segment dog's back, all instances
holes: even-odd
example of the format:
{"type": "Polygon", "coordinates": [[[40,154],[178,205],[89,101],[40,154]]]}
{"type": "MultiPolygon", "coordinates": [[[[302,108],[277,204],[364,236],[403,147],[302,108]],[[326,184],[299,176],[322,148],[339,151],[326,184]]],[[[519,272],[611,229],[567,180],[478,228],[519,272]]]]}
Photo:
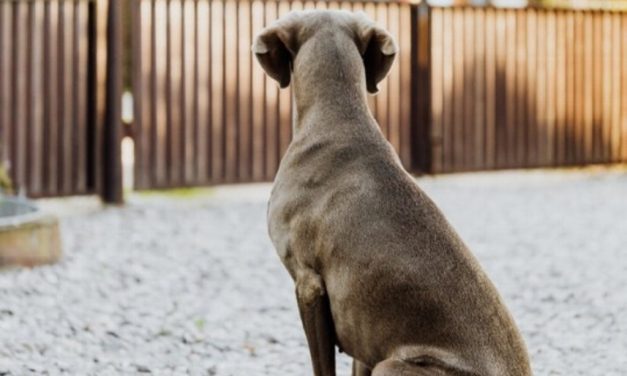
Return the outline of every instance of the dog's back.
{"type": "Polygon", "coordinates": [[[401,167],[387,142],[374,136],[365,148],[336,140],[308,142],[295,140],[285,158],[275,182],[283,197],[292,197],[286,201],[279,199],[271,200],[270,215],[281,213],[281,222],[290,223],[291,249],[307,248],[309,253],[289,256],[294,263],[315,266],[323,277],[329,297],[338,345],[349,354],[365,362],[373,364],[401,350],[399,356],[445,358],[447,362],[481,375],[530,375],[524,344],[516,334],[515,326],[498,293],[463,243],[438,209],[401,167]]]}
{"type": "Polygon", "coordinates": [[[281,162],[269,204],[268,217],[270,235],[284,264],[297,283],[297,296],[317,375],[334,374],[327,330],[333,330],[333,342],[359,361],[375,376],[444,374],[449,375],[526,376],[531,374],[525,346],[511,317],[497,292],[474,258],[438,209],[405,171],[368,110],[361,87],[373,92],[392,62],[388,58],[396,49],[386,33],[367,25],[352,25],[353,19],[345,13],[319,12],[284,21],[261,35],[256,53],[263,66],[285,87],[293,77],[297,109],[294,138],[281,162]],[[369,44],[360,45],[361,32],[372,33],[369,44]],[[331,317],[325,319],[326,304],[331,317]]]}

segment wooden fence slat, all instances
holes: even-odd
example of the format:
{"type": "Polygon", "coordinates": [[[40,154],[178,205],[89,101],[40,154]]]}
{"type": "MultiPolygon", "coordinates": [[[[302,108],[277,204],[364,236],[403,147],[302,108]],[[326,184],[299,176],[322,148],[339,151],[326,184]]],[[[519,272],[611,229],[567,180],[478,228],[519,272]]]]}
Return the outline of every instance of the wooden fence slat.
{"type": "MultiPolygon", "coordinates": [[[[279,145],[278,140],[278,85],[272,78],[265,76],[265,104],[264,108],[265,118],[265,141],[266,179],[273,179],[279,162],[278,149],[279,145]]],[[[273,2],[265,3],[265,21],[264,25],[268,25],[277,18],[277,4],[273,2]]],[[[322,5],[317,3],[316,8],[322,5]]]]}
{"type": "MultiPolygon", "coordinates": [[[[443,9],[435,8],[430,11],[431,23],[430,30],[432,42],[430,46],[431,50],[431,59],[430,63],[431,69],[431,89],[430,93],[431,99],[431,110],[432,122],[430,139],[432,143],[432,171],[436,173],[443,171],[443,144],[445,135],[443,129],[445,120],[444,109],[444,94],[443,89],[444,77],[444,49],[443,26],[444,28],[443,9]]],[[[426,139],[425,142],[430,142],[426,139]]]]}
{"type": "MultiPolygon", "coordinates": [[[[264,132],[265,126],[265,105],[264,101],[265,83],[265,75],[258,63],[254,61],[252,67],[251,94],[252,96],[252,121],[253,133],[252,131],[253,142],[252,159],[253,181],[259,181],[264,179],[266,167],[264,150],[265,146],[265,136],[264,132]]],[[[252,8],[251,35],[257,35],[261,30],[265,22],[264,5],[262,1],[257,0],[252,2],[252,8]]]]}
{"type": "Polygon", "coordinates": [[[495,167],[500,168],[505,168],[507,160],[507,106],[507,47],[507,25],[506,10],[498,9],[496,12],[496,68],[495,91],[495,104],[496,116],[495,130],[496,154],[495,167]]]}
{"type": "Polygon", "coordinates": [[[587,17],[584,17],[584,79],[583,77],[584,89],[583,91],[584,95],[583,99],[584,111],[583,117],[584,123],[584,153],[583,160],[594,161],[593,146],[593,131],[594,114],[593,112],[594,98],[594,29],[593,16],[587,11],[587,17]]]}
{"type": "Polygon", "coordinates": [[[622,162],[627,162],[627,47],[624,42],[624,38],[626,38],[627,32],[627,13],[623,13],[621,17],[621,34],[623,43],[621,43],[621,89],[621,129],[622,137],[621,141],[622,157],[622,162]]]}
{"type": "Polygon", "coordinates": [[[484,9],[480,9],[476,11],[476,16],[474,32],[474,39],[475,41],[473,63],[474,73],[474,91],[473,96],[475,100],[473,129],[474,129],[472,153],[473,159],[472,163],[473,169],[480,169],[484,167],[485,143],[485,135],[484,131],[486,123],[486,13],[484,9]]]}
{"type": "Polygon", "coordinates": [[[486,9],[485,40],[486,47],[485,54],[486,94],[486,106],[485,139],[485,150],[484,165],[487,170],[495,167],[496,151],[496,92],[497,73],[496,62],[496,11],[493,9],[486,9]]]}
{"type": "Polygon", "coordinates": [[[556,13],[556,49],[555,58],[556,64],[555,73],[555,116],[553,146],[553,163],[557,166],[565,164],[565,126],[564,122],[566,117],[566,83],[568,70],[566,64],[566,41],[565,37],[566,29],[566,16],[562,13],[556,13]]]}
{"type": "Polygon", "coordinates": [[[591,125],[592,129],[593,157],[593,163],[597,163],[602,159],[603,147],[603,132],[601,120],[603,115],[602,99],[603,91],[603,77],[602,73],[603,61],[603,42],[602,15],[597,12],[593,12],[593,47],[592,51],[593,63],[592,77],[593,82],[592,107],[592,120],[591,125]]]}
{"type": "Polygon", "coordinates": [[[167,66],[167,59],[168,59],[166,42],[168,37],[166,26],[164,22],[167,18],[167,4],[163,1],[157,0],[153,0],[152,25],[152,46],[153,74],[152,81],[153,110],[151,118],[155,127],[153,130],[151,153],[151,159],[154,163],[153,176],[153,187],[162,187],[167,186],[167,167],[168,149],[166,149],[168,109],[168,101],[166,96],[167,66]]]}
{"type": "Polygon", "coordinates": [[[12,152],[12,172],[13,178],[22,189],[26,180],[27,173],[26,148],[26,140],[27,114],[30,110],[27,106],[27,99],[28,95],[26,78],[27,74],[27,29],[28,23],[24,22],[27,18],[28,4],[23,2],[13,2],[13,31],[14,39],[12,59],[12,91],[13,103],[12,101],[13,114],[10,126],[13,128],[11,141],[13,145],[12,152]]]}
{"type": "Polygon", "coordinates": [[[224,17],[222,0],[216,0],[211,2],[211,51],[210,55],[211,65],[211,95],[210,99],[211,107],[211,146],[212,180],[217,182],[224,181],[224,131],[223,127],[224,117],[224,88],[223,84],[224,74],[224,70],[223,21],[224,17]]]}
{"type": "Polygon", "coordinates": [[[474,94],[475,87],[477,81],[474,73],[475,73],[473,56],[475,52],[475,37],[473,32],[476,26],[475,20],[478,10],[472,9],[467,9],[463,15],[463,31],[464,35],[463,40],[463,83],[463,105],[463,118],[461,124],[463,128],[460,139],[463,146],[461,167],[465,170],[473,170],[477,168],[473,163],[473,155],[476,151],[476,145],[473,144],[475,131],[474,122],[474,116],[476,104],[476,98],[474,94]]]}
{"type": "Polygon", "coordinates": [[[527,118],[529,115],[527,111],[527,72],[526,67],[528,63],[526,47],[527,45],[527,27],[526,16],[523,11],[518,10],[516,13],[516,62],[515,85],[516,89],[515,94],[514,103],[516,114],[513,135],[513,141],[515,145],[515,156],[512,164],[516,167],[521,167],[525,166],[526,143],[527,137],[527,118]]]}
{"type": "MultiPolygon", "coordinates": [[[[9,151],[9,135],[10,113],[9,94],[7,93],[9,89],[9,58],[10,54],[4,53],[0,55],[0,165],[4,166],[8,164],[10,152],[9,151]]],[[[8,2],[0,2],[0,51],[10,50],[10,41],[9,37],[12,33],[9,31],[11,26],[9,4],[8,2]]]]}
{"type": "Polygon", "coordinates": [[[547,165],[547,137],[549,124],[548,113],[548,102],[547,73],[549,69],[547,66],[549,63],[547,58],[549,42],[547,36],[547,16],[546,11],[542,10],[537,13],[537,35],[538,39],[537,50],[537,65],[538,69],[536,90],[536,105],[538,122],[537,123],[537,130],[535,142],[537,146],[534,167],[547,165]]]}
{"type": "Polygon", "coordinates": [[[238,129],[237,116],[238,112],[237,97],[238,64],[237,51],[238,47],[237,38],[238,21],[237,16],[237,4],[236,0],[224,0],[224,40],[223,44],[224,74],[224,131],[225,180],[229,182],[235,182],[238,174],[237,170],[238,164],[238,129]]]}
{"type": "Polygon", "coordinates": [[[502,140],[503,152],[502,156],[503,162],[502,166],[506,168],[516,167],[515,160],[517,150],[516,137],[517,118],[516,117],[516,95],[517,91],[516,82],[516,52],[517,28],[516,11],[511,9],[505,11],[504,17],[505,27],[505,40],[506,46],[505,50],[504,83],[504,115],[505,123],[502,128],[503,136],[502,140]]]}
{"type": "MultiPolygon", "coordinates": [[[[400,157],[403,164],[407,169],[412,168],[411,161],[411,138],[412,136],[410,131],[412,124],[411,114],[412,96],[411,80],[412,72],[411,59],[413,51],[412,48],[412,41],[413,35],[408,31],[411,31],[411,16],[412,8],[406,4],[400,7],[399,36],[399,44],[400,48],[399,65],[400,94],[399,103],[399,112],[398,126],[400,129],[400,157]]],[[[421,93],[425,95],[428,93],[421,93]]]]}
{"type": "Polygon", "coordinates": [[[554,10],[547,11],[545,20],[546,24],[546,34],[544,38],[546,41],[546,76],[544,77],[546,86],[546,115],[545,130],[542,135],[542,145],[544,150],[542,150],[543,166],[551,166],[555,163],[553,159],[554,153],[553,149],[555,134],[556,110],[556,86],[555,86],[557,74],[556,63],[557,63],[556,52],[556,19],[554,10]]]}
{"type": "Polygon", "coordinates": [[[195,155],[198,153],[197,148],[197,140],[196,105],[197,88],[194,80],[195,76],[196,39],[194,19],[195,15],[194,0],[181,0],[182,4],[181,24],[181,29],[182,63],[181,72],[183,79],[183,86],[181,95],[183,104],[182,109],[182,121],[185,131],[181,139],[181,147],[182,149],[181,158],[183,162],[182,180],[184,185],[190,185],[194,183],[196,179],[194,175],[197,169],[195,155]]]}
{"type": "Polygon", "coordinates": [[[569,165],[573,164],[575,156],[576,130],[577,124],[575,118],[575,100],[576,92],[575,84],[576,80],[575,33],[575,17],[572,11],[565,14],[566,20],[566,29],[564,37],[566,66],[566,80],[565,84],[566,98],[566,102],[564,122],[564,164],[569,165]]]}
{"type": "Polygon", "coordinates": [[[609,162],[620,162],[620,143],[621,139],[620,126],[620,111],[621,97],[620,80],[621,68],[620,64],[621,42],[625,43],[621,36],[620,23],[620,13],[615,13],[611,15],[611,35],[607,37],[611,40],[610,47],[612,64],[609,69],[610,76],[609,81],[612,87],[610,96],[611,104],[611,108],[610,133],[609,137],[611,141],[611,150],[609,162]]]}
{"type": "Polygon", "coordinates": [[[250,49],[252,44],[251,23],[251,2],[241,2],[239,5],[239,36],[238,40],[239,56],[238,60],[240,65],[238,84],[238,101],[239,105],[238,118],[239,135],[238,178],[239,181],[248,181],[252,180],[252,114],[252,95],[251,84],[252,72],[251,65],[255,64],[250,49]]]}
{"type": "Polygon", "coordinates": [[[29,58],[28,69],[30,72],[29,95],[29,102],[30,112],[28,121],[29,131],[27,143],[29,152],[28,155],[30,170],[28,178],[28,190],[29,194],[38,195],[42,192],[42,177],[43,173],[42,162],[42,114],[42,101],[40,100],[43,90],[42,67],[39,63],[42,61],[43,15],[43,2],[35,2],[30,4],[29,13],[30,22],[28,27],[29,29],[29,58]]]}
{"type": "Polygon", "coordinates": [[[452,154],[451,167],[455,170],[464,170],[464,121],[465,117],[464,110],[464,9],[452,9],[452,35],[453,39],[452,50],[453,79],[452,86],[452,102],[453,118],[449,135],[452,148],[452,154]]]}
{"type": "Polygon", "coordinates": [[[197,122],[198,126],[197,143],[196,163],[197,167],[196,173],[196,177],[199,182],[206,183],[210,181],[211,155],[211,142],[210,138],[211,132],[210,96],[211,86],[209,81],[210,61],[210,26],[208,21],[210,18],[210,6],[208,1],[196,1],[196,14],[194,22],[196,30],[196,45],[197,57],[195,61],[197,100],[198,115],[197,122]]]}

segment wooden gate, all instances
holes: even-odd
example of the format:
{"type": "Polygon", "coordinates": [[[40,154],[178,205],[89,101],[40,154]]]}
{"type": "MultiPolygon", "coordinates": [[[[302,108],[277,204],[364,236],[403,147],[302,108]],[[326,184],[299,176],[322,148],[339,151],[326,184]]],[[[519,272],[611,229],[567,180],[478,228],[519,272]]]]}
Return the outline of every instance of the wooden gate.
{"type": "Polygon", "coordinates": [[[103,96],[97,94],[103,92],[104,80],[97,61],[105,48],[102,23],[97,21],[98,5],[95,0],[13,0],[0,2],[0,151],[0,160],[7,164],[16,188],[32,197],[96,193],[99,183],[99,115],[103,109],[103,96]]]}
{"type": "Polygon", "coordinates": [[[497,9],[489,7],[429,8],[428,29],[430,45],[423,60],[428,62],[430,85],[428,124],[429,143],[428,148],[429,170],[434,173],[511,168],[549,167],[606,163],[627,162],[627,12],[595,10],[517,9],[497,9]]]}
{"type": "Polygon", "coordinates": [[[293,9],[317,8],[362,10],[397,37],[401,52],[387,80],[382,83],[380,93],[371,99],[370,105],[386,136],[400,153],[402,161],[409,166],[411,158],[411,60],[412,42],[410,5],[388,2],[335,1],[325,2],[235,0],[133,0],[133,90],[135,101],[134,133],[135,137],[136,187],[141,189],[234,182],[267,181],[273,178],[281,157],[291,140],[291,94],[289,89],[279,91],[275,82],[268,78],[253,59],[250,49],[254,35],[268,23],[293,9]]]}

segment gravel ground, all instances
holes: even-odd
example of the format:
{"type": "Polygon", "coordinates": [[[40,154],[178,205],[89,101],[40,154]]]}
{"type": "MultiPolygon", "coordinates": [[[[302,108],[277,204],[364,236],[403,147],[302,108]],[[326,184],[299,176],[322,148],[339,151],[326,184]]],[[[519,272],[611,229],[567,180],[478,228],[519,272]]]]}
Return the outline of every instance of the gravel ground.
{"type": "MultiPolygon", "coordinates": [[[[200,194],[134,195],[126,207],[93,210],[81,200],[43,202],[48,211],[63,208],[62,223],[65,257],[58,265],[29,269],[0,271],[0,375],[56,374],[87,375],[157,374],[162,375],[311,375],[307,349],[296,309],[292,282],[280,263],[265,232],[265,206],[269,185],[207,189],[200,194]]],[[[627,171],[587,170],[578,172],[516,172],[460,175],[418,179],[422,187],[433,197],[482,262],[511,309],[527,341],[536,375],[627,375],[627,186],[627,171]]],[[[348,375],[349,363],[344,355],[339,360],[340,375],[348,375]]]]}

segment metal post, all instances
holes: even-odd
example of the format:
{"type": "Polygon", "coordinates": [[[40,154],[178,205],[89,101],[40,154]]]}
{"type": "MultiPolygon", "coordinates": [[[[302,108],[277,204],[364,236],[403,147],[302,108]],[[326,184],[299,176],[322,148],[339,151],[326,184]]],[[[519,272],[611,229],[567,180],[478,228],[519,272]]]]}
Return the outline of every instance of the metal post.
{"type": "Polygon", "coordinates": [[[121,10],[121,0],[109,0],[107,24],[106,95],[105,119],[103,133],[103,181],[101,195],[104,203],[123,204],[122,168],[121,159],[121,139],[122,133],[121,110],[122,68],[122,33],[121,10]]]}

